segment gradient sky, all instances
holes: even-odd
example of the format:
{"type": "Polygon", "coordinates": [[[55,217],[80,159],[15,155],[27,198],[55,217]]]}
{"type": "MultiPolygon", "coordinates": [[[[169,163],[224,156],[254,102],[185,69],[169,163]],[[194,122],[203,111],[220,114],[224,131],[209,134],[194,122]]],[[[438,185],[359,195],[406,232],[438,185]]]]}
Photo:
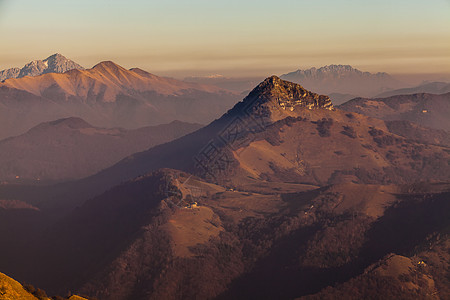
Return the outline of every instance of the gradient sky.
{"type": "Polygon", "coordinates": [[[393,74],[406,73],[423,73],[450,74],[450,0],[276,0],[159,0],[0,0],[0,26],[1,30],[0,69],[23,65],[30,60],[44,58],[58,52],[78,62],[87,68],[103,60],[112,60],[128,68],[138,66],[156,74],[178,77],[193,75],[223,74],[227,76],[263,76],[288,72],[299,68],[318,67],[328,64],[349,64],[362,70],[372,72],[385,71],[393,74]]]}

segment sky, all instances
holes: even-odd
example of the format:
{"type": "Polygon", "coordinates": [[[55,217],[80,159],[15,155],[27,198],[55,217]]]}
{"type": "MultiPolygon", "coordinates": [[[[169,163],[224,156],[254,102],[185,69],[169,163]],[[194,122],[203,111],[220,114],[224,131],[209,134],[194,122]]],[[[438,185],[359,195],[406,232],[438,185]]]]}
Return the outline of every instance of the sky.
{"type": "Polygon", "coordinates": [[[88,68],[101,61],[111,60],[127,68],[138,67],[156,74],[181,78],[188,76],[204,76],[214,74],[236,77],[264,76],[331,64],[349,64],[363,71],[397,74],[450,74],[450,0],[275,0],[127,0],[0,0],[0,69],[21,66],[34,59],[43,59],[54,53],[60,53],[88,68]]]}

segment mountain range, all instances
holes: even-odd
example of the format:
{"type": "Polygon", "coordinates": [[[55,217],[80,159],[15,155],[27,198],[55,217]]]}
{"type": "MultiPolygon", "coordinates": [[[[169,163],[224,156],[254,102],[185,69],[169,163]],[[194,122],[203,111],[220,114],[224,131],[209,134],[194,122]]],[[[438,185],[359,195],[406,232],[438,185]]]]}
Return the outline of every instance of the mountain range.
{"type": "Polygon", "coordinates": [[[136,68],[128,70],[112,62],[103,62],[87,70],[74,69],[61,74],[57,73],[50,73],[32,77],[26,77],[6,80],[0,84],[0,139],[11,136],[21,134],[40,123],[68,117],[79,117],[96,126],[109,128],[114,127],[120,127],[131,129],[147,126],[168,123],[175,120],[205,124],[220,116],[236,102],[238,95],[216,87],[184,82],[169,78],[160,77],[136,68]]]}
{"type": "Polygon", "coordinates": [[[27,76],[32,76],[32,77],[48,73],[63,73],[70,70],[75,69],[83,70],[84,68],[78,64],[62,55],[57,53],[43,60],[35,60],[27,64],[21,68],[12,68],[0,71],[0,82],[10,78],[21,78],[27,76]]]}
{"type": "Polygon", "coordinates": [[[270,77],[260,84],[241,102],[219,119],[199,130],[174,141],[135,155],[130,159],[124,160],[91,178],[92,182],[110,180],[115,177],[116,183],[165,166],[193,173],[222,184],[242,187],[260,180],[284,181],[320,185],[334,183],[346,179],[361,183],[409,183],[424,177],[444,180],[448,176],[446,158],[448,153],[438,146],[430,145],[424,148],[421,144],[390,133],[384,121],[335,109],[328,97],[308,92],[301,86],[281,80],[277,77],[270,77]],[[324,143],[332,146],[324,147],[324,143]]]}
{"type": "Polygon", "coordinates": [[[0,141],[0,181],[12,183],[23,182],[42,183],[52,181],[64,181],[82,178],[96,173],[131,154],[142,151],[159,144],[165,143],[194,131],[202,127],[201,125],[174,121],[168,124],[146,127],[133,130],[118,128],[111,129],[94,127],[81,119],[72,117],[43,123],[31,129],[25,134],[0,141]]]}
{"type": "MultiPolygon", "coordinates": [[[[361,298],[377,297],[394,300],[399,294],[407,299],[448,297],[449,228],[450,150],[444,141],[431,143],[416,132],[437,132],[409,122],[394,126],[388,121],[335,107],[330,97],[312,92],[300,85],[271,76],[259,84],[241,101],[209,125],[172,141],[129,156],[112,166],[84,179],[48,186],[0,185],[0,237],[3,246],[0,250],[0,269],[23,282],[30,282],[56,294],[75,291],[102,299],[311,299],[361,298]]],[[[397,100],[399,107],[413,107],[420,95],[397,100]]]]}
{"type": "Polygon", "coordinates": [[[290,81],[302,84],[305,88],[316,91],[323,94],[339,94],[338,100],[348,100],[352,97],[360,96],[369,97],[377,95],[384,91],[396,88],[404,87],[405,84],[401,82],[384,72],[375,73],[363,72],[348,65],[328,65],[318,68],[312,68],[304,70],[299,70],[281,75],[280,78],[290,81]],[[342,94],[347,94],[347,97],[342,97],[342,94]]]}

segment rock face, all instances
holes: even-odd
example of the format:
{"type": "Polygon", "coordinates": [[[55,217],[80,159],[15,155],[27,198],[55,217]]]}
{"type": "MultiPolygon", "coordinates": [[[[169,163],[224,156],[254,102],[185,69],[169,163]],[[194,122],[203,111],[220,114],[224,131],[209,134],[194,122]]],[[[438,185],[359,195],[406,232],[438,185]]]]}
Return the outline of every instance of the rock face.
{"type": "Polygon", "coordinates": [[[73,295],[67,298],[64,298],[56,296],[56,297],[49,298],[44,291],[38,288],[37,289],[32,286],[28,284],[24,286],[20,283],[4,274],[0,273],[0,300],[8,300],[19,299],[23,300],[54,299],[58,297],[58,299],[79,300],[86,300],[88,299],[75,295],[73,295]]]}
{"type": "Polygon", "coordinates": [[[364,96],[373,96],[390,89],[404,87],[404,84],[398,81],[388,74],[383,72],[375,73],[363,72],[348,65],[330,65],[319,68],[312,68],[305,70],[300,70],[281,75],[280,78],[302,84],[307,88],[325,94],[337,93],[344,94],[348,94],[364,96]]]}
{"type": "Polygon", "coordinates": [[[7,70],[0,71],[0,81],[2,81],[9,78],[16,78],[19,76],[21,69],[19,68],[11,68],[9,69],[5,69],[7,70]]]}
{"type": "Polygon", "coordinates": [[[48,73],[63,73],[70,70],[74,69],[78,69],[83,70],[84,68],[78,64],[62,55],[57,53],[43,60],[36,60],[29,63],[25,65],[22,69],[16,68],[7,69],[0,72],[0,81],[2,81],[11,78],[19,78],[27,76],[36,76],[48,73]]]}
{"type": "Polygon", "coordinates": [[[276,76],[271,76],[258,85],[244,100],[244,102],[249,102],[251,101],[259,105],[270,102],[279,106],[284,110],[294,111],[296,108],[305,107],[309,109],[317,109],[321,108],[330,110],[333,109],[333,105],[329,97],[324,95],[319,95],[304,89],[301,85],[280,79],[276,76]]]}

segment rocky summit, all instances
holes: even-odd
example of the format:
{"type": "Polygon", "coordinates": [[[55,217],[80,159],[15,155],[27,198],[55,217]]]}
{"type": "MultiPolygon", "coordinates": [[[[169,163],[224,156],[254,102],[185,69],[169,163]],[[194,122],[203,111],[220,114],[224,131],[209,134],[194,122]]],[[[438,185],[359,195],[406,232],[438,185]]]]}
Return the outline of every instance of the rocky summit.
{"type": "Polygon", "coordinates": [[[271,101],[275,101],[282,109],[292,111],[298,107],[305,107],[309,109],[316,109],[320,108],[332,110],[333,108],[333,104],[328,96],[316,94],[307,90],[298,84],[280,79],[276,76],[271,76],[258,85],[248,96],[244,101],[250,101],[254,98],[260,98],[258,102],[262,103],[271,101]]]}
{"type": "Polygon", "coordinates": [[[0,71],[0,81],[2,81],[11,78],[21,78],[27,76],[38,76],[43,74],[52,73],[63,73],[70,70],[74,69],[78,69],[83,70],[84,68],[78,64],[60,54],[56,53],[43,60],[35,60],[27,64],[22,68],[13,68],[0,71]]]}
{"type": "Polygon", "coordinates": [[[316,94],[307,90],[300,85],[295,83],[283,80],[276,76],[272,76],[267,78],[254,88],[244,100],[236,105],[231,111],[231,115],[246,115],[260,120],[268,124],[279,120],[289,116],[296,116],[306,109],[313,110],[320,109],[333,110],[334,106],[328,96],[316,94]]]}

